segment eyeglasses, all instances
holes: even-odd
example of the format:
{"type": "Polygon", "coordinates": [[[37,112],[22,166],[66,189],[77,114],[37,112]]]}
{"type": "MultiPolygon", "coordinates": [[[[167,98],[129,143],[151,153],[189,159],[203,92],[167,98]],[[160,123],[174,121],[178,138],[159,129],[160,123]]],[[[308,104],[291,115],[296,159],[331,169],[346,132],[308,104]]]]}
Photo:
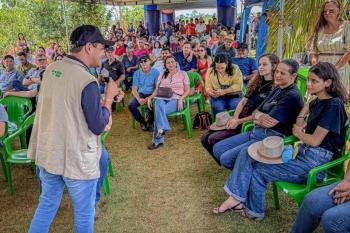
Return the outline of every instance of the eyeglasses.
{"type": "Polygon", "coordinates": [[[46,61],[46,59],[40,59],[37,61],[41,62],[46,61]]]}
{"type": "Polygon", "coordinates": [[[322,12],[324,15],[327,14],[334,14],[335,12],[335,10],[333,9],[329,9],[331,10],[325,10],[322,12]]]}
{"type": "Polygon", "coordinates": [[[203,49],[199,50],[197,51],[199,52],[204,52],[206,50],[201,50],[203,49]]]}
{"type": "Polygon", "coordinates": [[[145,59],[144,60],[140,60],[141,65],[143,63],[145,63],[149,60],[145,59]]]}

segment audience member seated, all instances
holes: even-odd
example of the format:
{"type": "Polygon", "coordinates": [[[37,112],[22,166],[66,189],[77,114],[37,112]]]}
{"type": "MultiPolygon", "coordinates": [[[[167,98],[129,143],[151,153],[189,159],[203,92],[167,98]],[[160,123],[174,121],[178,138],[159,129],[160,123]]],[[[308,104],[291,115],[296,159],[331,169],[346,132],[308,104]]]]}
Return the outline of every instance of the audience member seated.
{"type": "Polygon", "coordinates": [[[153,129],[152,144],[148,145],[148,149],[153,150],[158,148],[164,144],[164,139],[165,133],[170,130],[170,126],[167,117],[168,114],[178,111],[182,111],[185,106],[185,98],[189,95],[190,89],[190,82],[187,73],[176,68],[176,61],[175,57],[171,56],[165,59],[165,63],[166,67],[164,73],[162,73],[158,79],[156,88],[152,95],[148,99],[148,107],[152,109],[152,101],[155,97],[154,107],[155,115],[155,120],[153,129]],[[158,90],[161,88],[169,88],[172,90],[172,94],[171,98],[166,98],[158,96],[158,90]]]}
{"type": "Polygon", "coordinates": [[[105,50],[105,54],[107,59],[103,62],[102,62],[100,74],[101,75],[103,69],[107,70],[109,74],[109,78],[111,78],[115,81],[118,86],[119,87],[125,78],[125,72],[124,67],[122,63],[116,59],[113,53],[114,51],[113,47],[109,47],[105,50]]]}
{"type": "Polygon", "coordinates": [[[23,33],[18,33],[18,37],[16,42],[15,51],[17,52],[21,52],[28,53],[29,51],[29,44],[25,37],[23,33]]]}
{"type": "MultiPolygon", "coordinates": [[[[198,53],[197,62],[198,70],[205,85],[205,80],[207,72],[209,68],[212,64],[212,58],[207,53],[207,49],[204,45],[200,45],[198,49],[198,53]]],[[[209,96],[204,87],[204,95],[207,102],[209,103],[209,96]]],[[[202,88],[201,84],[199,82],[198,84],[198,89],[201,90],[202,88]]]]}
{"type": "Polygon", "coordinates": [[[51,58],[53,55],[55,51],[56,41],[52,39],[51,39],[49,43],[49,47],[48,47],[45,49],[44,50],[45,53],[47,58],[51,58]]]}
{"type": "Polygon", "coordinates": [[[0,75],[0,90],[3,91],[7,91],[13,89],[13,82],[17,80],[18,82],[19,80],[21,83],[24,78],[24,74],[20,71],[16,70],[14,67],[14,58],[10,55],[6,55],[5,57],[4,55],[3,63],[5,67],[5,69],[0,75]]]}
{"type": "MultiPolygon", "coordinates": [[[[162,50],[161,55],[157,61],[156,61],[152,67],[153,68],[154,68],[160,72],[158,73],[160,73],[164,72],[165,68],[165,66],[164,62],[166,57],[171,56],[171,53],[169,48],[168,47],[164,47],[162,50]]],[[[179,70],[179,65],[180,64],[176,63],[176,66],[179,70]]]]}
{"type": "Polygon", "coordinates": [[[253,142],[260,141],[269,136],[288,136],[292,134],[292,128],[296,118],[303,106],[303,99],[295,83],[299,66],[295,60],[283,60],[277,67],[275,75],[275,83],[276,87],[253,113],[255,126],[252,131],[236,135],[225,139],[215,144],[213,150],[214,155],[217,161],[226,168],[232,169],[236,159],[240,151],[249,147],[253,142]]]}
{"type": "Polygon", "coordinates": [[[216,53],[215,55],[221,54],[225,54],[230,60],[236,56],[236,52],[234,48],[233,49],[234,36],[232,35],[228,35],[224,37],[224,44],[219,46],[216,51],[216,53]]]}
{"type": "Polygon", "coordinates": [[[18,52],[20,53],[17,53],[17,58],[18,56],[19,63],[16,67],[16,69],[20,71],[25,75],[29,72],[28,71],[32,69],[33,68],[35,68],[35,65],[30,63],[30,62],[27,61],[27,58],[26,53],[22,52],[18,52]]]}
{"type": "Polygon", "coordinates": [[[137,121],[141,124],[142,130],[146,131],[150,131],[152,129],[153,117],[153,113],[148,107],[145,111],[146,121],[142,116],[138,109],[139,106],[147,104],[149,96],[151,96],[155,89],[158,77],[160,73],[155,69],[151,67],[151,61],[149,55],[143,55],[140,59],[141,68],[134,73],[132,90],[133,96],[129,102],[128,107],[131,113],[135,119],[137,121]]]}
{"type": "Polygon", "coordinates": [[[159,41],[155,41],[154,45],[153,46],[152,53],[152,57],[155,59],[153,60],[157,60],[160,56],[161,58],[162,49],[161,45],[159,41]]]}
{"type": "MultiPolygon", "coordinates": [[[[308,79],[308,91],[317,97],[306,105],[299,114],[293,128],[293,135],[297,137],[302,141],[300,145],[295,159],[282,161],[283,145],[283,138],[269,137],[262,142],[258,142],[244,148],[240,152],[232,172],[228,178],[224,189],[230,196],[220,207],[214,209],[214,213],[222,213],[228,210],[239,211],[243,216],[256,221],[263,220],[265,212],[265,197],[267,189],[269,183],[275,181],[283,181],[295,183],[306,183],[308,176],[308,172],[312,169],[322,165],[337,157],[344,147],[345,141],[347,117],[344,107],[344,102],[347,98],[346,89],[341,85],[340,77],[336,70],[335,66],[329,63],[321,62],[311,68],[308,79]],[[307,124],[305,121],[307,116],[307,124]]],[[[304,206],[298,219],[303,220],[294,226],[299,228],[298,232],[311,232],[317,225],[323,211],[338,204],[341,199],[336,191],[335,195],[325,199],[320,197],[310,207],[304,206]],[[305,210],[310,211],[308,215],[302,215],[305,210]],[[332,203],[334,197],[337,203],[332,203]]],[[[280,85],[281,75],[285,73],[282,69],[283,63],[278,66],[275,79],[276,85],[280,85]]],[[[323,217],[325,221],[335,218],[329,213],[338,213],[342,218],[340,205],[336,210],[331,211],[323,217]]],[[[317,180],[322,180],[325,176],[325,171],[317,175],[317,180]]],[[[340,229],[332,232],[345,232],[340,229]]],[[[330,189],[324,188],[322,193],[330,189]]],[[[342,225],[340,219],[335,220],[342,225]]],[[[291,104],[288,108],[294,108],[291,104]]]]}
{"type": "Polygon", "coordinates": [[[241,98],[243,84],[241,71],[239,70],[238,66],[232,64],[230,59],[224,54],[218,54],[214,59],[212,66],[208,69],[206,77],[206,91],[211,98],[211,102],[214,115],[225,110],[230,110],[235,109],[241,98]]]}
{"type": "Polygon", "coordinates": [[[150,51],[145,47],[145,43],[143,39],[144,38],[140,38],[138,41],[138,47],[134,50],[134,54],[139,58],[143,55],[149,55],[150,51]]]}
{"type": "Polygon", "coordinates": [[[47,59],[45,55],[38,55],[40,56],[36,56],[36,63],[37,67],[36,68],[32,68],[25,77],[22,82],[16,79],[13,83],[13,88],[17,91],[28,91],[34,89],[38,88],[37,87],[41,82],[40,74],[46,69],[47,63],[47,59]]]}
{"type": "Polygon", "coordinates": [[[196,71],[197,69],[197,60],[193,53],[190,42],[185,42],[182,47],[182,51],[174,53],[174,56],[182,71],[196,71]]]}
{"type": "Polygon", "coordinates": [[[249,52],[248,47],[248,45],[240,43],[238,46],[237,51],[237,57],[236,57],[232,59],[232,63],[238,65],[242,73],[243,77],[243,81],[245,86],[247,85],[249,80],[254,77],[258,71],[257,65],[255,59],[248,57],[249,52]]]}
{"type": "Polygon", "coordinates": [[[274,86],[274,74],[276,70],[277,66],[279,62],[279,58],[275,55],[271,54],[265,54],[260,57],[259,62],[259,71],[256,75],[251,81],[248,85],[245,95],[241,100],[237,106],[233,116],[229,119],[227,119],[226,124],[217,126],[216,128],[210,127],[210,130],[203,134],[201,138],[201,142],[203,146],[213,157],[216,161],[216,157],[213,154],[213,148],[216,143],[222,140],[233,136],[241,133],[241,125],[245,122],[253,119],[252,113],[264,100],[269,94],[272,90],[274,86]]]}
{"type": "Polygon", "coordinates": [[[139,65],[137,56],[134,55],[134,49],[131,47],[127,47],[126,52],[126,56],[123,56],[122,62],[124,66],[125,70],[125,78],[124,82],[126,89],[126,90],[130,90],[132,85],[133,79],[132,81],[134,72],[138,69],[138,65],[139,65]]]}
{"type": "Polygon", "coordinates": [[[350,217],[349,213],[350,187],[350,164],[348,164],[344,180],[314,190],[305,197],[296,217],[296,221],[293,224],[291,232],[294,233],[314,232],[320,223],[321,224],[324,232],[331,233],[350,232],[350,222],[348,221],[350,217]]]}
{"type": "Polygon", "coordinates": [[[126,54],[126,50],[124,42],[124,39],[123,38],[119,38],[117,41],[116,45],[115,52],[114,52],[118,59],[119,57],[125,54],[126,54]]]}

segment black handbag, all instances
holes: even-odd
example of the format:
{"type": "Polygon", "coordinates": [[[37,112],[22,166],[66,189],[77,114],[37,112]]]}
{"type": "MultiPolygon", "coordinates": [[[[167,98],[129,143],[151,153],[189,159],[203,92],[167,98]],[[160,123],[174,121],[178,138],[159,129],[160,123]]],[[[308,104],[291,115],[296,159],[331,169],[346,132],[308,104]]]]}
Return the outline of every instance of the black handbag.
{"type": "Polygon", "coordinates": [[[171,98],[173,96],[173,92],[171,88],[169,87],[159,87],[157,91],[157,96],[155,97],[167,98],[171,98]]]}

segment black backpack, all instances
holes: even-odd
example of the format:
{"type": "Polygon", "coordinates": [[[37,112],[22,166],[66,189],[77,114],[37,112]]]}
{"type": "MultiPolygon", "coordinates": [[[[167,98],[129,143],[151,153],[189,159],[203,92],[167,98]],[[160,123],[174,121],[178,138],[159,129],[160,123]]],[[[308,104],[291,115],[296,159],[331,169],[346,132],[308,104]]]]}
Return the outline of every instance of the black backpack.
{"type": "Polygon", "coordinates": [[[212,121],[211,114],[207,112],[200,112],[202,113],[197,113],[194,118],[193,125],[193,129],[198,129],[207,130],[212,123],[212,121]]]}

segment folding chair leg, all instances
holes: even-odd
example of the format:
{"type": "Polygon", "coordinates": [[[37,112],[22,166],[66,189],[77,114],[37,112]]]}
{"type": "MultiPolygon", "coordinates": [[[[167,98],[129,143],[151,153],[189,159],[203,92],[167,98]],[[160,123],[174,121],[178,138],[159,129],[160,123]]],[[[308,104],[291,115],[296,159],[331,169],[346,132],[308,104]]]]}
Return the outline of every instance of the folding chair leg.
{"type": "Polygon", "coordinates": [[[110,194],[110,187],[109,180],[108,176],[106,176],[103,182],[104,193],[106,196],[110,194]]]}
{"type": "Polygon", "coordinates": [[[111,159],[109,159],[108,168],[110,176],[113,177],[115,176],[114,170],[112,164],[111,159]]]}
{"type": "Polygon", "coordinates": [[[189,109],[185,114],[185,119],[184,124],[186,124],[186,127],[189,139],[190,138],[192,138],[192,126],[190,114],[190,113],[189,109]]]}
{"type": "Polygon", "coordinates": [[[11,172],[10,164],[9,164],[5,162],[6,166],[5,167],[8,177],[8,184],[11,196],[12,195],[14,194],[14,189],[12,181],[12,177],[11,172]]]}
{"type": "Polygon", "coordinates": [[[6,181],[8,181],[8,176],[6,168],[6,165],[2,154],[0,154],[0,158],[1,162],[4,175],[6,181]]]}
{"type": "Polygon", "coordinates": [[[280,209],[280,205],[279,198],[278,189],[275,183],[273,182],[272,184],[273,188],[273,192],[275,207],[276,209],[280,209]]]}
{"type": "Polygon", "coordinates": [[[20,139],[21,149],[27,149],[26,134],[27,133],[24,133],[20,135],[20,139]]]}

